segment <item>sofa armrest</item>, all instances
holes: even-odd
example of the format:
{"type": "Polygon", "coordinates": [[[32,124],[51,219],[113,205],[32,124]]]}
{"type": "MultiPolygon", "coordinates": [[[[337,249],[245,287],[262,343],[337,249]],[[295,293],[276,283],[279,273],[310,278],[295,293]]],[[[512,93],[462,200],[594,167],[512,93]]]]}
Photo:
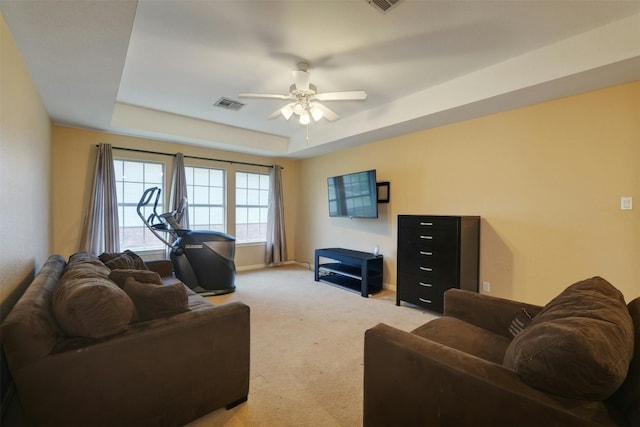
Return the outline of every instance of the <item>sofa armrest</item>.
{"type": "Polygon", "coordinates": [[[214,410],[246,399],[249,390],[250,332],[250,308],[239,301],[223,305],[209,307],[173,316],[170,321],[156,323],[152,322],[136,331],[76,350],[53,354],[13,373],[25,412],[36,425],[93,425],[97,426],[132,425],[183,425],[214,410]]]}
{"type": "Polygon", "coordinates": [[[508,331],[508,327],[517,315],[522,313],[523,308],[533,317],[541,311],[542,307],[536,305],[500,298],[459,289],[451,289],[445,292],[444,299],[444,315],[453,317],[503,336],[511,338],[508,331]]]}
{"type": "Polygon", "coordinates": [[[567,408],[574,410],[584,404],[584,417],[592,417],[593,402],[583,402],[549,396],[524,384],[515,373],[501,366],[410,333],[399,330],[384,324],[379,324],[365,332],[364,363],[364,426],[437,426],[441,425],[460,426],[468,425],[569,426],[597,425],[594,421],[569,412],[567,408]]]}
{"type": "Polygon", "coordinates": [[[149,270],[153,271],[159,274],[161,278],[165,277],[169,277],[173,276],[173,266],[171,260],[158,260],[146,261],[145,264],[149,270]]]}

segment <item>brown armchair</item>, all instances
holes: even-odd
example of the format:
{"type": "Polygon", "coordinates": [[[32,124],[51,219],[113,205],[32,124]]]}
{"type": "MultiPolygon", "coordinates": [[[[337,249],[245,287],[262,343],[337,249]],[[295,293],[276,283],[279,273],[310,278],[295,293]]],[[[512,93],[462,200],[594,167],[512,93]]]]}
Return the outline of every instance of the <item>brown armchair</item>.
{"type": "Polygon", "coordinates": [[[640,297],[625,305],[621,294],[603,279],[593,278],[573,285],[544,307],[453,289],[446,292],[443,316],[407,333],[382,323],[365,332],[364,379],[364,426],[541,426],[640,425],[640,297]],[[531,323],[513,337],[508,328],[524,311],[533,318],[531,323]],[[591,297],[599,292],[604,289],[600,302],[591,297]],[[589,329],[596,329],[595,335],[589,335],[589,329]]]}

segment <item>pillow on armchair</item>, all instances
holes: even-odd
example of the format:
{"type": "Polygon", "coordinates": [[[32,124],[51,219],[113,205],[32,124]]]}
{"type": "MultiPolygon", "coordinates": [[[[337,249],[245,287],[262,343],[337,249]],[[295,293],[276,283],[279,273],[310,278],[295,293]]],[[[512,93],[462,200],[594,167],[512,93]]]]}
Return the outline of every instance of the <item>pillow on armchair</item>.
{"type": "Polygon", "coordinates": [[[530,326],[515,336],[505,352],[504,366],[516,372],[524,382],[531,386],[559,396],[579,399],[604,400],[616,391],[624,381],[633,355],[633,324],[622,294],[601,276],[574,283],[546,305],[532,321],[530,326]]]}

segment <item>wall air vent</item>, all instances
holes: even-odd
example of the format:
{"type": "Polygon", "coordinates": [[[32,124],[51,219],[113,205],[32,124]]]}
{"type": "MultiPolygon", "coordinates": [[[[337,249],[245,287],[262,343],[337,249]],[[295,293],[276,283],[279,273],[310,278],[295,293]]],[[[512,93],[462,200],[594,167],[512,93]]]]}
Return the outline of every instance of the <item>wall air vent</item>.
{"type": "Polygon", "coordinates": [[[214,103],[214,106],[226,109],[237,111],[245,105],[245,104],[242,103],[229,98],[223,97],[222,97],[214,103]]]}
{"type": "Polygon", "coordinates": [[[401,0],[365,0],[377,10],[383,14],[390,10],[390,9],[398,4],[401,0]]]}

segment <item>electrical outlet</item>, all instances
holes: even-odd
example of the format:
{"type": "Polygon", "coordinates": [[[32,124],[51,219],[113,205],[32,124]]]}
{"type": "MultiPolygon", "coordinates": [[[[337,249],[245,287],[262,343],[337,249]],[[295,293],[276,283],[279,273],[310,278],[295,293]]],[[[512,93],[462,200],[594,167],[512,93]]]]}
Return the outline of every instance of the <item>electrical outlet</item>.
{"type": "Polygon", "coordinates": [[[620,202],[620,209],[623,210],[632,210],[633,208],[632,197],[621,197],[620,202]]]}
{"type": "Polygon", "coordinates": [[[483,292],[490,292],[490,283],[486,281],[483,281],[482,284],[482,288],[483,292]]]}

